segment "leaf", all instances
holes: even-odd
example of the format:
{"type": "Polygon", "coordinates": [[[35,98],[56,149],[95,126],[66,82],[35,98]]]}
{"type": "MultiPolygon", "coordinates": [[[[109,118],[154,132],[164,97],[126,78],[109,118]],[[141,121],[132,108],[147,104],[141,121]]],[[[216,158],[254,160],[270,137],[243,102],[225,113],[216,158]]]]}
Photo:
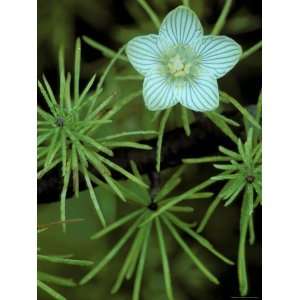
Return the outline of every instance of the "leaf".
{"type": "MultiPolygon", "coordinates": [[[[116,52],[101,44],[97,42],[86,36],[83,36],[83,40],[89,45],[95,49],[100,51],[103,55],[109,58],[111,58],[115,57],[115,56],[117,52],[116,52]]],[[[125,55],[121,55],[117,58],[123,61],[128,62],[128,60],[126,56],[125,55]]]]}
{"type": "MultiPolygon", "coordinates": [[[[93,85],[96,78],[96,74],[95,73],[87,84],[83,91],[79,97],[78,102],[78,107],[80,107],[80,105],[85,98],[88,93],[90,90],[92,86],[93,85]]],[[[77,109],[75,105],[74,108],[75,111],[77,109]]]]}
{"type": "Polygon", "coordinates": [[[240,125],[240,124],[233,120],[219,113],[215,112],[211,112],[212,115],[214,115],[225,122],[225,123],[229,123],[227,124],[235,127],[239,127],[240,125]]]}
{"type": "Polygon", "coordinates": [[[42,134],[38,134],[37,141],[37,146],[39,146],[44,142],[52,135],[54,130],[50,129],[52,130],[48,130],[50,131],[42,134]]]}
{"type": "Polygon", "coordinates": [[[135,176],[141,180],[142,180],[142,175],[140,173],[136,164],[133,160],[130,160],[130,164],[132,171],[135,176]]]}
{"type": "MultiPolygon", "coordinates": [[[[229,171],[226,171],[222,173],[221,174],[216,176],[212,176],[211,179],[217,181],[228,180],[238,178],[236,177],[240,175],[238,174],[230,174],[226,173],[229,171]]],[[[231,172],[230,170],[229,172],[231,172]]]]}
{"type": "Polygon", "coordinates": [[[59,72],[59,77],[60,85],[59,83],[60,89],[59,93],[60,103],[60,108],[62,112],[64,108],[64,99],[65,81],[66,81],[65,77],[65,73],[64,56],[64,51],[63,47],[60,47],[58,56],[59,72]]]}
{"type": "Polygon", "coordinates": [[[88,165],[87,158],[85,156],[85,147],[82,146],[79,140],[75,137],[71,131],[66,128],[65,129],[68,136],[72,141],[74,146],[75,146],[77,152],[80,160],[80,164],[84,167],[87,167],[88,165]]]}
{"type": "Polygon", "coordinates": [[[167,226],[174,238],[181,247],[186,254],[187,254],[197,267],[209,280],[215,284],[219,284],[219,282],[217,278],[210,272],[194,254],[188,246],[180,236],[172,225],[165,216],[164,218],[163,216],[163,220],[167,226]]]}
{"type": "Polygon", "coordinates": [[[106,226],[106,222],[100,206],[96,197],[94,190],[92,186],[91,181],[86,168],[84,167],[83,166],[83,171],[85,180],[87,185],[92,202],[96,211],[98,217],[101,223],[104,227],[106,226]]]}
{"type": "Polygon", "coordinates": [[[138,256],[140,249],[144,236],[144,230],[140,228],[129,250],[124,263],[119,273],[116,281],[111,291],[112,294],[115,294],[120,288],[127,272],[135,263],[134,262],[136,261],[135,257],[139,257],[138,256]]]}
{"type": "Polygon", "coordinates": [[[46,102],[53,116],[57,116],[58,114],[57,110],[55,106],[55,103],[53,103],[43,86],[39,80],[38,82],[38,86],[40,90],[42,95],[46,102]]]}
{"type": "Polygon", "coordinates": [[[158,202],[161,200],[174,190],[180,183],[181,182],[181,178],[179,177],[182,173],[184,169],[184,166],[181,166],[167,181],[161,188],[157,194],[154,200],[156,201],[154,202],[158,202]]]}
{"type": "Polygon", "coordinates": [[[239,153],[235,152],[224,147],[223,146],[219,146],[219,151],[235,160],[240,160],[242,159],[239,153]]]}
{"type": "Polygon", "coordinates": [[[157,133],[157,131],[150,130],[148,131],[136,131],[126,132],[110,135],[103,137],[102,137],[98,140],[104,141],[111,140],[126,136],[146,135],[156,135],[157,133]]]}
{"type": "Polygon", "coordinates": [[[209,220],[215,210],[221,201],[223,199],[218,195],[211,203],[208,208],[204,216],[203,216],[201,221],[197,229],[198,234],[199,233],[203,231],[209,220]]]}
{"type": "Polygon", "coordinates": [[[104,71],[101,77],[97,86],[97,90],[98,89],[102,88],[104,82],[109,72],[113,66],[114,64],[120,56],[124,50],[126,46],[127,45],[123,45],[114,56],[104,71]]]}
{"type": "Polygon", "coordinates": [[[125,216],[113,223],[107,226],[91,236],[92,241],[93,240],[98,239],[106,235],[112,231],[122,226],[130,221],[139,215],[143,210],[144,209],[139,209],[125,216]]]}
{"type": "Polygon", "coordinates": [[[244,150],[245,148],[245,154],[246,160],[250,163],[252,159],[253,147],[253,128],[251,127],[248,131],[247,139],[245,143],[244,150]]]}
{"type": "Polygon", "coordinates": [[[197,241],[198,243],[209,251],[221,260],[230,265],[234,264],[231,260],[227,258],[219,252],[218,251],[214,249],[213,245],[207,240],[192,230],[183,222],[172,214],[170,213],[166,213],[167,216],[174,224],[185,232],[197,241]]]}
{"type": "Polygon", "coordinates": [[[39,280],[37,280],[37,286],[51,296],[55,299],[60,300],[67,300],[66,298],[57,292],[46,284],[39,280]]]}
{"type": "Polygon", "coordinates": [[[224,186],[219,194],[221,198],[226,200],[230,198],[240,187],[240,186],[245,185],[245,180],[244,176],[240,175],[234,179],[228,181],[224,186]]]}
{"type": "Polygon", "coordinates": [[[96,140],[87,135],[84,135],[79,133],[74,132],[74,134],[78,139],[87,144],[92,146],[98,150],[110,156],[113,156],[113,151],[108,148],[104,146],[97,142],[96,141],[96,140]]]}
{"type": "Polygon", "coordinates": [[[50,123],[54,124],[55,120],[53,116],[50,114],[46,112],[38,106],[37,109],[38,116],[39,114],[42,118],[50,123]]]}
{"type": "Polygon", "coordinates": [[[140,294],[141,284],[144,268],[147,252],[151,227],[152,224],[147,224],[149,225],[144,228],[143,227],[144,233],[144,239],[142,247],[138,265],[137,268],[136,276],[135,278],[133,290],[133,295],[132,299],[135,300],[139,300],[140,298],[140,294]]]}
{"type": "Polygon", "coordinates": [[[194,208],[193,207],[185,206],[177,206],[170,208],[169,211],[176,212],[185,213],[189,213],[194,211],[194,208]]]}
{"type": "Polygon", "coordinates": [[[67,147],[66,136],[64,130],[61,130],[61,152],[62,168],[62,174],[64,177],[66,172],[67,158],[67,147]]]}
{"type": "Polygon", "coordinates": [[[143,187],[148,187],[143,181],[130,173],[121,167],[109,160],[103,157],[100,157],[99,155],[99,159],[108,166],[118,172],[122,174],[129,179],[143,187]]]}
{"type": "Polygon", "coordinates": [[[111,188],[122,201],[126,202],[126,199],[122,192],[119,188],[117,184],[118,183],[114,181],[112,177],[105,175],[103,175],[104,178],[111,188]]]}
{"type": "Polygon", "coordinates": [[[244,179],[240,186],[238,186],[234,192],[232,194],[230,198],[226,201],[224,207],[225,205],[225,207],[230,205],[238,196],[245,186],[246,184],[245,180],[244,179]]]}
{"type": "Polygon", "coordinates": [[[184,200],[195,193],[198,192],[208,186],[212,184],[214,182],[210,179],[209,179],[187,191],[180,195],[167,199],[165,199],[165,204],[161,206],[158,210],[152,213],[149,217],[145,218],[145,219],[140,226],[143,226],[166,211],[180,202],[184,200]]]}
{"type": "Polygon", "coordinates": [[[220,96],[222,101],[223,100],[230,102],[250,123],[258,129],[261,129],[261,127],[253,116],[249,113],[247,109],[246,109],[235,99],[229,95],[222,91],[220,91],[220,96]]]}
{"type": "Polygon", "coordinates": [[[38,172],[37,177],[37,179],[40,179],[48,172],[61,162],[61,159],[57,159],[53,161],[48,167],[44,168],[38,172]]]}
{"type": "Polygon", "coordinates": [[[48,151],[47,156],[44,165],[45,169],[46,168],[50,165],[55,157],[56,154],[60,146],[60,145],[59,141],[57,144],[57,142],[59,138],[60,133],[60,129],[58,128],[57,127],[54,131],[54,133],[51,139],[50,145],[48,147],[48,151]]]}
{"type": "Polygon", "coordinates": [[[146,144],[139,143],[135,142],[117,141],[109,141],[105,142],[106,141],[102,142],[103,145],[112,148],[118,147],[125,148],[131,148],[145,150],[151,150],[152,148],[152,147],[146,144]]]}
{"type": "Polygon", "coordinates": [[[127,223],[131,220],[133,219],[141,213],[143,209],[139,209],[121,218],[115,222],[113,223],[91,236],[91,239],[98,239],[104,236],[114,230],[127,223]]]}
{"type": "Polygon", "coordinates": [[[65,224],[66,216],[66,203],[65,205],[67,191],[69,184],[71,169],[71,162],[70,158],[66,164],[65,176],[64,174],[63,179],[63,188],[61,192],[60,199],[60,219],[62,223],[63,232],[66,232],[66,222],[65,224]]]}
{"type": "Polygon", "coordinates": [[[83,149],[84,153],[87,158],[91,163],[103,177],[107,176],[111,176],[111,172],[110,171],[101,161],[101,155],[100,155],[94,151],[90,151],[86,149],[83,149]]]}
{"type": "Polygon", "coordinates": [[[76,41],[75,45],[75,49],[74,68],[74,98],[75,104],[77,104],[79,99],[79,89],[80,71],[81,52],[81,45],[80,38],[77,38],[76,41]]]}
{"type": "Polygon", "coordinates": [[[244,163],[249,163],[249,159],[248,161],[247,158],[245,151],[244,146],[239,138],[238,143],[238,149],[239,153],[241,156],[244,163]]]}
{"type": "Polygon", "coordinates": [[[98,96],[99,98],[103,91],[103,90],[101,87],[100,89],[96,89],[93,93],[85,98],[85,101],[81,101],[78,105],[74,106],[73,111],[79,111],[83,109],[83,107],[84,107],[89,104],[88,110],[87,111],[85,120],[86,119],[87,119],[90,114],[94,111],[94,107],[95,103],[98,99],[98,96]]]}
{"type": "Polygon", "coordinates": [[[127,183],[116,182],[116,183],[120,189],[124,194],[126,197],[126,199],[134,202],[140,206],[144,206],[143,207],[147,206],[150,200],[150,197],[148,192],[147,189],[144,188],[136,185],[135,183],[131,184],[129,184],[133,182],[129,182],[126,184],[127,183]]]}
{"type": "Polygon", "coordinates": [[[231,171],[235,171],[239,170],[238,166],[230,164],[223,164],[225,165],[217,164],[213,164],[213,165],[216,169],[225,170],[231,171]]]}
{"type": "Polygon", "coordinates": [[[191,200],[206,199],[212,197],[214,194],[211,192],[202,192],[200,193],[194,193],[187,196],[185,200],[191,200]]]}
{"type": "Polygon", "coordinates": [[[141,219],[141,217],[137,219],[135,223],[130,226],[130,227],[127,231],[116,244],[104,258],[89,272],[83,277],[79,283],[81,286],[89,281],[101,271],[117,254],[130,237],[134,232],[136,229],[141,219]]]}
{"type": "Polygon", "coordinates": [[[166,250],[165,243],[161,226],[159,219],[158,217],[155,221],[156,228],[159,245],[161,256],[163,268],[164,279],[167,296],[169,300],[174,300],[173,293],[172,285],[171,281],[169,264],[168,260],[168,256],[166,250]]]}
{"type": "Polygon", "coordinates": [[[39,280],[45,282],[51,283],[62,286],[69,287],[75,287],[76,285],[76,284],[73,279],[66,278],[58,276],[51,275],[43,272],[38,271],[37,274],[38,281],[39,280]]]}
{"type": "MultiPolygon", "coordinates": [[[[110,95],[104,100],[102,102],[101,100],[98,106],[94,109],[94,107],[92,111],[88,111],[87,115],[85,119],[85,121],[91,120],[95,121],[95,120],[102,110],[107,107],[115,96],[115,93],[114,93],[110,95]]],[[[93,105],[90,105],[90,109],[92,106],[93,105]]],[[[104,121],[106,120],[102,120],[102,122],[104,121]]]]}
{"type": "Polygon", "coordinates": [[[220,116],[219,118],[219,114],[212,114],[211,112],[207,112],[205,113],[204,113],[207,117],[209,119],[226,135],[235,143],[237,143],[238,138],[236,135],[223,119],[220,116]]]}
{"type": "Polygon", "coordinates": [[[135,242],[133,253],[132,252],[131,264],[130,264],[126,274],[126,279],[128,280],[132,277],[136,267],[143,242],[144,238],[144,231],[142,227],[138,232],[137,237],[136,244],[135,242]]]}
{"type": "Polygon", "coordinates": [[[216,162],[221,161],[221,162],[225,161],[229,161],[231,159],[226,156],[208,156],[210,157],[193,158],[187,158],[182,160],[183,163],[190,164],[205,163],[212,162],[216,162]]]}
{"type": "Polygon", "coordinates": [[[188,111],[184,106],[181,106],[181,116],[182,122],[185,132],[187,136],[190,136],[191,133],[189,120],[188,111]]]}
{"type": "Polygon", "coordinates": [[[66,110],[67,112],[71,112],[72,108],[71,95],[71,90],[70,92],[71,86],[71,74],[69,73],[68,72],[67,77],[65,85],[65,97],[64,95],[66,110]]]}
{"type": "Polygon", "coordinates": [[[136,80],[143,80],[144,78],[143,76],[139,75],[128,75],[124,76],[117,76],[116,75],[115,80],[120,81],[136,80]]]}
{"type": "Polygon", "coordinates": [[[75,194],[75,197],[78,198],[79,196],[79,173],[78,158],[75,144],[72,145],[71,156],[71,164],[73,176],[73,190],[75,194]]]}
{"type": "Polygon", "coordinates": [[[38,254],[37,257],[37,259],[41,261],[45,261],[53,263],[64,264],[68,265],[81,266],[89,266],[93,265],[93,263],[92,261],[82,260],[71,259],[60,256],[56,256],[52,255],[51,256],[38,254]]]}

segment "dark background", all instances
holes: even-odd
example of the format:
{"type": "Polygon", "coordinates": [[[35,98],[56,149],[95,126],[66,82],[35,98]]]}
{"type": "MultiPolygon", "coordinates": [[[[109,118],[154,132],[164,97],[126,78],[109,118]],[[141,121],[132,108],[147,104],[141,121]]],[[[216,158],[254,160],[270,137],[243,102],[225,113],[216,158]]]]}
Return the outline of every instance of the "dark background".
{"type": "MultiPolygon", "coordinates": [[[[53,88],[57,92],[57,50],[62,43],[65,47],[67,69],[72,69],[73,50],[75,38],[85,35],[115,50],[134,36],[157,31],[147,16],[135,1],[101,0],[60,0],[44,1],[38,0],[38,77],[45,73],[53,88]]],[[[87,193],[82,191],[79,199],[69,199],[67,205],[68,218],[82,217],[86,221],[76,224],[70,225],[67,235],[62,235],[60,227],[53,227],[39,236],[39,246],[46,254],[57,254],[72,253],[78,258],[98,261],[117,240],[119,235],[114,234],[108,238],[95,242],[89,241],[89,236],[99,228],[87,193]]],[[[221,282],[220,286],[213,286],[198,273],[175,243],[169,241],[172,251],[171,269],[176,300],[213,300],[230,299],[230,296],[239,296],[236,267],[227,266],[210,256],[204,251],[198,250],[208,267],[213,270],[221,282]]],[[[234,1],[227,23],[221,33],[232,37],[246,49],[261,40],[261,1],[234,1]]],[[[219,81],[220,88],[238,99],[245,105],[255,104],[261,88],[261,54],[258,52],[241,63],[227,76],[219,81]]],[[[220,251],[232,259],[236,258],[239,235],[239,223],[240,201],[236,201],[230,208],[219,207],[209,223],[204,234],[220,251]]],[[[104,271],[86,286],[75,288],[57,288],[66,298],[74,300],[90,300],[99,299],[124,300],[131,299],[132,281],[127,282],[118,294],[112,296],[109,292],[122,262],[118,256],[104,271]]],[[[247,248],[247,255],[249,282],[249,296],[261,297],[261,209],[257,208],[255,216],[256,244],[247,248]]],[[[155,259],[149,259],[149,267],[146,263],[141,299],[166,299],[163,288],[161,267],[155,259]]],[[[211,0],[191,1],[191,6],[199,16],[206,34],[210,32],[222,8],[223,1],[211,0]]],[[[107,63],[107,59],[102,54],[83,43],[82,48],[83,59],[81,77],[83,86],[93,73],[100,72],[107,63]]],[[[66,267],[58,265],[40,264],[39,268],[54,274],[80,279],[87,271],[82,268],[66,267]]],[[[112,221],[125,210],[109,191],[97,191],[105,201],[104,208],[112,221]]],[[[59,219],[59,208],[58,203],[38,205],[38,223],[43,224],[59,219]]],[[[193,166],[181,186],[183,190],[200,180],[204,173],[206,178],[213,171],[208,167],[193,166]]],[[[116,127],[126,128],[147,127],[147,116],[138,121],[133,120],[129,110],[125,110],[116,127]]],[[[161,20],[167,12],[181,3],[174,0],[164,1],[147,1],[158,13],[161,20]]],[[[192,205],[197,209],[192,220],[199,220],[207,208],[210,199],[192,205]]],[[[148,253],[150,257],[157,253],[157,246],[154,242],[148,253]]],[[[144,111],[142,105],[137,105],[130,110],[136,112],[144,111]]],[[[198,251],[197,245],[186,237],[187,241],[198,251]]],[[[169,125],[170,129],[177,126],[176,119],[169,125]]],[[[39,299],[48,299],[47,295],[40,293],[39,299]]],[[[167,170],[162,173],[165,177],[172,170],[167,170]]],[[[38,103],[44,107],[39,94],[38,103]]],[[[109,90],[112,85],[106,85],[109,90]]]]}

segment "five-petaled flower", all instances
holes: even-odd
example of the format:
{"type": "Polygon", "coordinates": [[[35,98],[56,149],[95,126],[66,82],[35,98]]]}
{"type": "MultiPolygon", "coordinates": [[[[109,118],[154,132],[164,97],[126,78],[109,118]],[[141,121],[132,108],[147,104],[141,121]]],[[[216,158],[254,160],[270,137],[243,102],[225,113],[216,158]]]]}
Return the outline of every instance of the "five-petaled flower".
{"type": "Polygon", "coordinates": [[[240,45],[233,40],[225,36],[204,35],[202,26],[196,14],[190,9],[183,6],[179,6],[168,14],[162,23],[158,35],[151,34],[134,38],[129,42],[126,48],[126,52],[130,62],[137,71],[145,77],[143,85],[143,96],[147,108],[152,111],[161,110],[171,107],[179,103],[188,108],[194,111],[210,111],[216,109],[219,104],[219,96],[217,79],[223,76],[233,68],[238,62],[242,52],[240,45]]]}

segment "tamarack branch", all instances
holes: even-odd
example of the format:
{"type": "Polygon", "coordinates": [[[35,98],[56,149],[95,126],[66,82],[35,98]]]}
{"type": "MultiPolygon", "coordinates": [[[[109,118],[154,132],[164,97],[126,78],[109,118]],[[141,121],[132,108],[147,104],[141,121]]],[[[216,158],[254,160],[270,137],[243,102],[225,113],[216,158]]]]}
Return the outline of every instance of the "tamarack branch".
{"type": "MultiPolygon", "coordinates": [[[[201,114],[197,115],[198,120],[191,124],[191,136],[186,136],[183,128],[176,128],[167,132],[164,136],[164,140],[161,157],[161,170],[176,166],[181,164],[183,158],[208,156],[218,153],[218,146],[222,145],[226,147],[234,146],[233,142],[226,136],[211,122],[201,114]]],[[[153,150],[145,150],[121,148],[114,149],[114,156],[111,160],[125,169],[130,170],[130,160],[134,160],[142,174],[149,174],[155,170],[156,154],[156,148],[157,138],[147,139],[139,142],[151,146],[153,150]]],[[[59,201],[63,182],[63,178],[61,175],[61,165],[59,164],[52,170],[37,181],[37,200],[38,204],[57,202],[59,201]]],[[[120,173],[112,171],[112,177],[117,180],[125,179],[120,173]]],[[[80,191],[86,190],[87,188],[83,178],[80,175],[80,191]]],[[[67,198],[73,197],[73,187],[71,181],[67,193],[67,198]]],[[[97,175],[95,168],[90,170],[97,175]]],[[[239,128],[235,129],[239,131],[239,128]]]]}

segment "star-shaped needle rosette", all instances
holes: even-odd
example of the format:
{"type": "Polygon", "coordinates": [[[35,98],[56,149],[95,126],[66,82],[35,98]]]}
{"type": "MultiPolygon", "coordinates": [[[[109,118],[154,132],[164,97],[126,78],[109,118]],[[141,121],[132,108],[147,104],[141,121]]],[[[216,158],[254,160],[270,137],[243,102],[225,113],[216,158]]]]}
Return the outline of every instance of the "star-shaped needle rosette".
{"type": "Polygon", "coordinates": [[[179,103],[190,110],[203,112],[211,111],[217,108],[219,104],[219,94],[217,80],[222,77],[227,73],[236,65],[240,58],[242,51],[240,45],[230,38],[225,36],[205,35],[201,24],[196,14],[190,9],[183,6],[179,6],[168,14],[162,22],[158,35],[152,34],[136,37],[129,41],[126,48],[126,52],[129,60],[137,72],[145,76],[143,87],[143,95],[146,107],[152,111],[163,110],[179,103]]]}
{"type": "MultiPolygon", "coordinates": [[[[127,224],[127,226],[117,243],[111,249],[81,280],[79,284],[84,284],[88,282],[93,278],[117,255],[123,256],[123,254],[119,254],[122,248],[131,240],[131,245],[128,249],[123,263],[111,292],[115,293],[119,290],[125,279],[129,280],[135,275],[133,290],[133,300],[141,299],[141,289],[142,279],[147,259],[148,248],[153,244],[152,239],[157,238],[157,246],[160,250],[160,253],[167,299],[172,300],[174,299],[171,281],[171,273],[167,248],[168,244],[166,238],[169,235],[173,237],[175,241],[192,261],[198,269],[209,280],[215,284],[219,284],[218,280],[196,255],[188,244],[179,232],[182,232],[190,237],[218,258],[228,264],[233,264],[233,262],[224,256],[213,247],[211,243],[192,229],[195,224],[188,223],[176,215],[179,214],[193,212],[193,208],[188,206],[178,205],[181,201],[211,197],[212,193],[201,191],[211,183],[211,181],[203,183],[181,194],[174,196],[170,196],[171,192],[179,185],[181,181],[180,177],[183,171],[184,167],[180,167],[157,191],[154,195],[145,188],[134,184],[134,186],[125,186],[118,183],[120,188],[127,196],[128,200],[134,201],[139,207],[125,216],[119,219],[93,235],[91,239],[98,239],[127,224]]],[[[131,165],[133,166],[135,176],[140,176],[135,165],[131,165]]]]}

